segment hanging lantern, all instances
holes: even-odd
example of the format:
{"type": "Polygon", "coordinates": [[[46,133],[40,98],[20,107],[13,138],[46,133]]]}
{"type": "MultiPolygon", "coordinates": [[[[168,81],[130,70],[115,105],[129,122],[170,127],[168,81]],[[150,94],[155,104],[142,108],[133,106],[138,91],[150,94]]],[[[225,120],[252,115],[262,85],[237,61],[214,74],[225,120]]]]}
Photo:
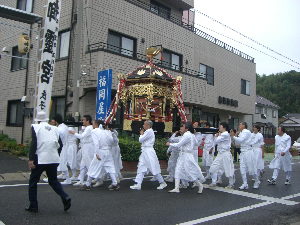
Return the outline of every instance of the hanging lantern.
{"type": "Polygon", "coordinates": [[[21,35],[19,38],[18,47],[18,51],[21,53],[28,53],[30,48],[30,40],[29,36],[24,34],[25,35],[21,35]]]}

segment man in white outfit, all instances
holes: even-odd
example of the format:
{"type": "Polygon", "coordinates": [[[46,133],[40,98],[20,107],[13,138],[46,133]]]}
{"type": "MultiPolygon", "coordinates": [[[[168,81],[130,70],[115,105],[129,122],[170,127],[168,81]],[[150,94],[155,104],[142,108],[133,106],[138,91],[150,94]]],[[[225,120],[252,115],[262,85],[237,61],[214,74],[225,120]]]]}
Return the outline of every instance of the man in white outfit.
{"type": "MultiPolygon", "coordinates": [[[[176,147],[170,146],[169,147],[166,154],[169,155],[167,154],[171,153],[171,155],[169,158],[168,162],[168,166],[167,170],[169,173],[168,177],[165,178],[165,181],[168,182],[174,182],[175,174],[175,170],[178,157],[179,157],[180,149],[176,147]]],[[[180,139],[177,135],[179,134],[179,130],[172,134],[172,135],[168,140],[169,143],[178,143],[180,139]]]]}
{"type": "Polygon", "coordinates": [[[254,124],[253,129],[251,144],[254,152],[256,163],[257,161],[257,174],[260,178],[261,177],[263,176],[264,168],[264,140],[263,135],[258,131],[260,131],[260,127],[259,125],[255,125],[254,124]]]}
{"type": "Polygon", "coordinates": [[[113,142],[112,132],[109,130],[103,130],[99,128],[101,121],[96,119],[93,123],[94,130],[90,133],[93,140],[94,146],[94,151],[95,153],[87,174],[88,176],[86,184],[81,187],[81,190],[90,190],[93,177],[94,178],[98,178],[103,173],[109,173],[112,180],[112,184],[108,187],[110,191],[111,190],[116,190],[121,187],[117,184],[115,167],[114,164],[114,160],[111,151],[111,147],[110,147],[113,142]]]}
{"type": "Polygon", "coordinates": [[[199,188],[198,193],[202,193],[203,189],[203,186],[200,181],[205,181],[198,163],[195,162],[193,155],[194,148],[195,142],[195,136],[190,132],[193,131],[193,125],[189,122],[185,122],[181,128],[181,132],[183,135],[181,140],[177,143],[171,143],[167,142],[166,145],[174,147],[181,148],[180,154],[178,158],[175,170],[175,188],[168,192],[173,193],[178,193],[180,192],[179,188],[180,180],[186,180],[191,182],[195,182],[199,188]]]}
{"type": "Polygon", "coordinates": [[[253,188],[255,189],[259,188],[260,181],[258,179],[257,170],[257,166],[254,153],[252,148],[251,145],[251,139],[252,135],[250,131],[248,130],[247,129],[247,123],[245,122],[240,122],[239,127],[240,133],[238,137],[234,136],[234,132],[231,129],[230,134],[235,137],[233,137],[235,142],[235,144],[240,144],[241,146],[240,163],[240,170],[243,181],[243,185],[238,188],[241,189],[248,189],[249,187],[247,183],[247,178],[246,174],[248,171],[249,175],[253,175],[255,182],[253,188]]]}
{"type": "Polygon", "coordinates": [[[69,131],[69,133],[74,134],[76,138],[80,139],[81,145],[81,151],[82,157],[80,167],[80,173],[78,179],[80,180],[76,183],[72,185],[76,186],[80,186],[83,185],[83,182],[92,160],[94,156],[94,148],[93,141],[91,135],[91,133],[93,129],[92,123],[92,119],[90,115],[84,115],[83,118],[83,124],[86,128],[82,134],[78,134],[73,131],[69,131]]]}
{"type": "Polygon", "coordinates": [[[150,171],[156,179],[157,179],[160,184],[160,186],[156,189],[160,190],[164,189],[167,185],[163,179],[161,175],[161,171],[159,162],[155,151],[153,147],[153,146],[155,142],[155,137],[154,132],[152,128],[153,122],[150,120],[146,120],[144,123],[143,128],[140,132],[139,142],[142,144],[141,149],[142,150],[141,154],[139,158],[138,166],[137,175],[135,180],[136,184],[132,186],[129,187],[132,189],[141,190],[141,185],[145,174],[148,174],[150,171]]]}
{"type": "Polygon", "coordinates": [[[114,129],[113,128],[112,133],[113,141],[111,147],[111,151],[113,156],[116,173],[117,180],[118,182],[124,180],[124,179],[121,174],[120,170],[123,168],[122,163],[120,149],[119,145],[118,132],[114,129]]]}
{"type": "Polygon", "coordinates": [[[221,132],[215,135],[214,141],[218,146],[218,154],[216,158],[210,167],[210,172],[212,176],[212,183],[207,187],[211,188],[215,188],[216,187],[218,175],[222,176],[223,172],[229,179],[229,185],[225,188],[232,189],[233,189],[234,181],[234,168],[233,161],[231,153],[231,140],[229,132],[228,134],[229,127],[227,123],[225,122],[221,122],[219,128],[219,132],[221,132]]]}
{"type": "Polygon", "coordinates": [[[62,173],[59,177],[58,175],[58,179],[64,178],[66,180],[60,183],[64,185],[68,185],[72,184],[72,182],[69,176],[68,167],[67,169],[68,155],[68,148],[67,144],[69,132],[68,128],[63,122],[62,116],[60,114],[56,114],[54,117],[55,122],[58,129],[61,140],[62,140],[63,146],[60,156],[60,163],[57,169],[57,170],[62,172],[62,173]]]}
{"type": "MultiPolygon", "coordinates": [[[[198,165],[198,149],[202,141],[203,136],[202,136],[201,132],[196,132],[194,133],[193,131],[195,138],[196,141],[194,146],[193,149],[193,156],[195,160],[195,161],[198,165]]],[[[201,127],[201,123],[199,122],[194,122],[193,127],[195,128],[199,128],[201,127]]]]}
{"type": "Polygon", "coordinates": [[[285,133],[285,128],[279,125],[278,130],[278,135],[275,136],[275,153],[274,158],[271,162],[269,167],[270,169],[274,169],[272,179],[267,180],[269,184],[273,184],[274,185],[276,184],[276,180],[278,176],[280,168],[282,167],[286,174],[286,180],[285,185],[290,185],[291,183],[291,173],[292,169],[291,160],[292,157],[289,151],[291,147],[291,137],[285,133]]]}
{"type": "MultiPolygon", "coordinates": [[[[210,170],[210,166],[212,165],[214,158],[215,147],[214,138],[213,134],[204,134],[202,135],[205,140],[204,139],[204,144],[202,160],[202,166],[204,166],[207,174],[205,178],[206,180],[211,179],[210,170]]],[[[210,124],[209,122],[205,122],[204,124],[204,128],[210,128],[210,124]]]]}

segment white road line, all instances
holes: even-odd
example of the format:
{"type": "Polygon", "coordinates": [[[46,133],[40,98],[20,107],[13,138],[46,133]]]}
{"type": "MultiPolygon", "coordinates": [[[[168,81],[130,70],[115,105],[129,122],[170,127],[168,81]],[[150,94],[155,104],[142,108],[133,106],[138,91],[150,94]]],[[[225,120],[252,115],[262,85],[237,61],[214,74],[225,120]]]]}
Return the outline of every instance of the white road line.
{"type": "Polygon", "coordinates": [[[282,199],[286,199],[285,200],[293,198],[298,197],[300,196],[300,193],[298,193],[296,194],[291,195],[284,197],[280,198],[282,199]]]}
{"type": "MultiPolygon", "coordinates": [[[[27,186],[30,184],[16,184],[12,185],[0,185],[0,189],[2,187],[14,187],[23,186],[27,186]]],[[[47,183],[39,183],[36,185],[45,185],[49,183],[47,183]]]]}
{"type": "Polygon", "coordinates": [[[295,205],[300,203],[298,202],[287,200],[283,198],[277,198],[265,196],[247,192],[237,190],[227,189],[219,187],[216,188],[211,190],[215,190],[223,192],[237,195],[241,196],[248,197],[255,199],[266,201],[269,201],[283,204],[288,205],[295,205]]]}
{"type": "Polygon", "coordinates": [[[0,225],[6,225],[1,221],[0,221],[0,225]]]}
{"type": "Polygon", "coordinates": [[[228,216],[239,213],[247,211],[253,209],[269,205],[275,203],[273,202],[262,202],[264,203],[260,203],[253,205],[241,208],[226,212],[222,213],[207,217],[202,218],[195,220],[182,223],[179,224],[181,225],[190,225],[197,224],[213,220],[228,216]]]}

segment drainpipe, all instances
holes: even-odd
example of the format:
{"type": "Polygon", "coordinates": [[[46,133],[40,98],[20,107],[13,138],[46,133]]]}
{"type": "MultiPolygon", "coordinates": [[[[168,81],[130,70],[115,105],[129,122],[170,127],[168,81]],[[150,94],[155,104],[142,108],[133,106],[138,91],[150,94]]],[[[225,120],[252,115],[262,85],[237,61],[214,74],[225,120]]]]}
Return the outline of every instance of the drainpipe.
{"type": "Polygon", "coordinates": [[[64,114],[64,118],[66,118],[67,106],[67,97],[68,89],[69,73],[70,57],[71,47],[70,49],[71,41],[71,36],[73,28],[73,16],[74,4],[74,0],[72,0],[72,10],[71,19],[70,28],[69,45],[68,55],[67,70],[66,80],[65,97],[65,104],[64,109],[65,107],[64,114]]]}

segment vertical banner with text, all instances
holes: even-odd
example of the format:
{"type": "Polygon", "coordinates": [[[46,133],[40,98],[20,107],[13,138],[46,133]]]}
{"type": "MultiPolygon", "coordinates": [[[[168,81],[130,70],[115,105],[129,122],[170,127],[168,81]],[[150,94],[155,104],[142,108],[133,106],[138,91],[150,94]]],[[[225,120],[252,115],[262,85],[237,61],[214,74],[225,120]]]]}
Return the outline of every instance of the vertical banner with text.
{"type": "Polygon", "coordinates": [[[48,0],[46,5],[44,7],[44,16],[43,25],[41,33],[41,38],[39,46],[39,60],[37,64],[37,75],[35,103],[35,109],[34,118],[36,117],[36,113],[40,111],[44,111],[49,119],[52,86],[54,71],[55,58],[58,37],[59,23],[61,4],[61,0],[48,0]]]}
{"type": "Polygon", "coordinates": [[[110,70],[99,71],[98,73],[98,77],[96,106],[96,119],[101,120],[103,120],[108,113],[109,108],[111,103],[111,97],[112,77],[112,69],[108,69],[110,70]]]}

